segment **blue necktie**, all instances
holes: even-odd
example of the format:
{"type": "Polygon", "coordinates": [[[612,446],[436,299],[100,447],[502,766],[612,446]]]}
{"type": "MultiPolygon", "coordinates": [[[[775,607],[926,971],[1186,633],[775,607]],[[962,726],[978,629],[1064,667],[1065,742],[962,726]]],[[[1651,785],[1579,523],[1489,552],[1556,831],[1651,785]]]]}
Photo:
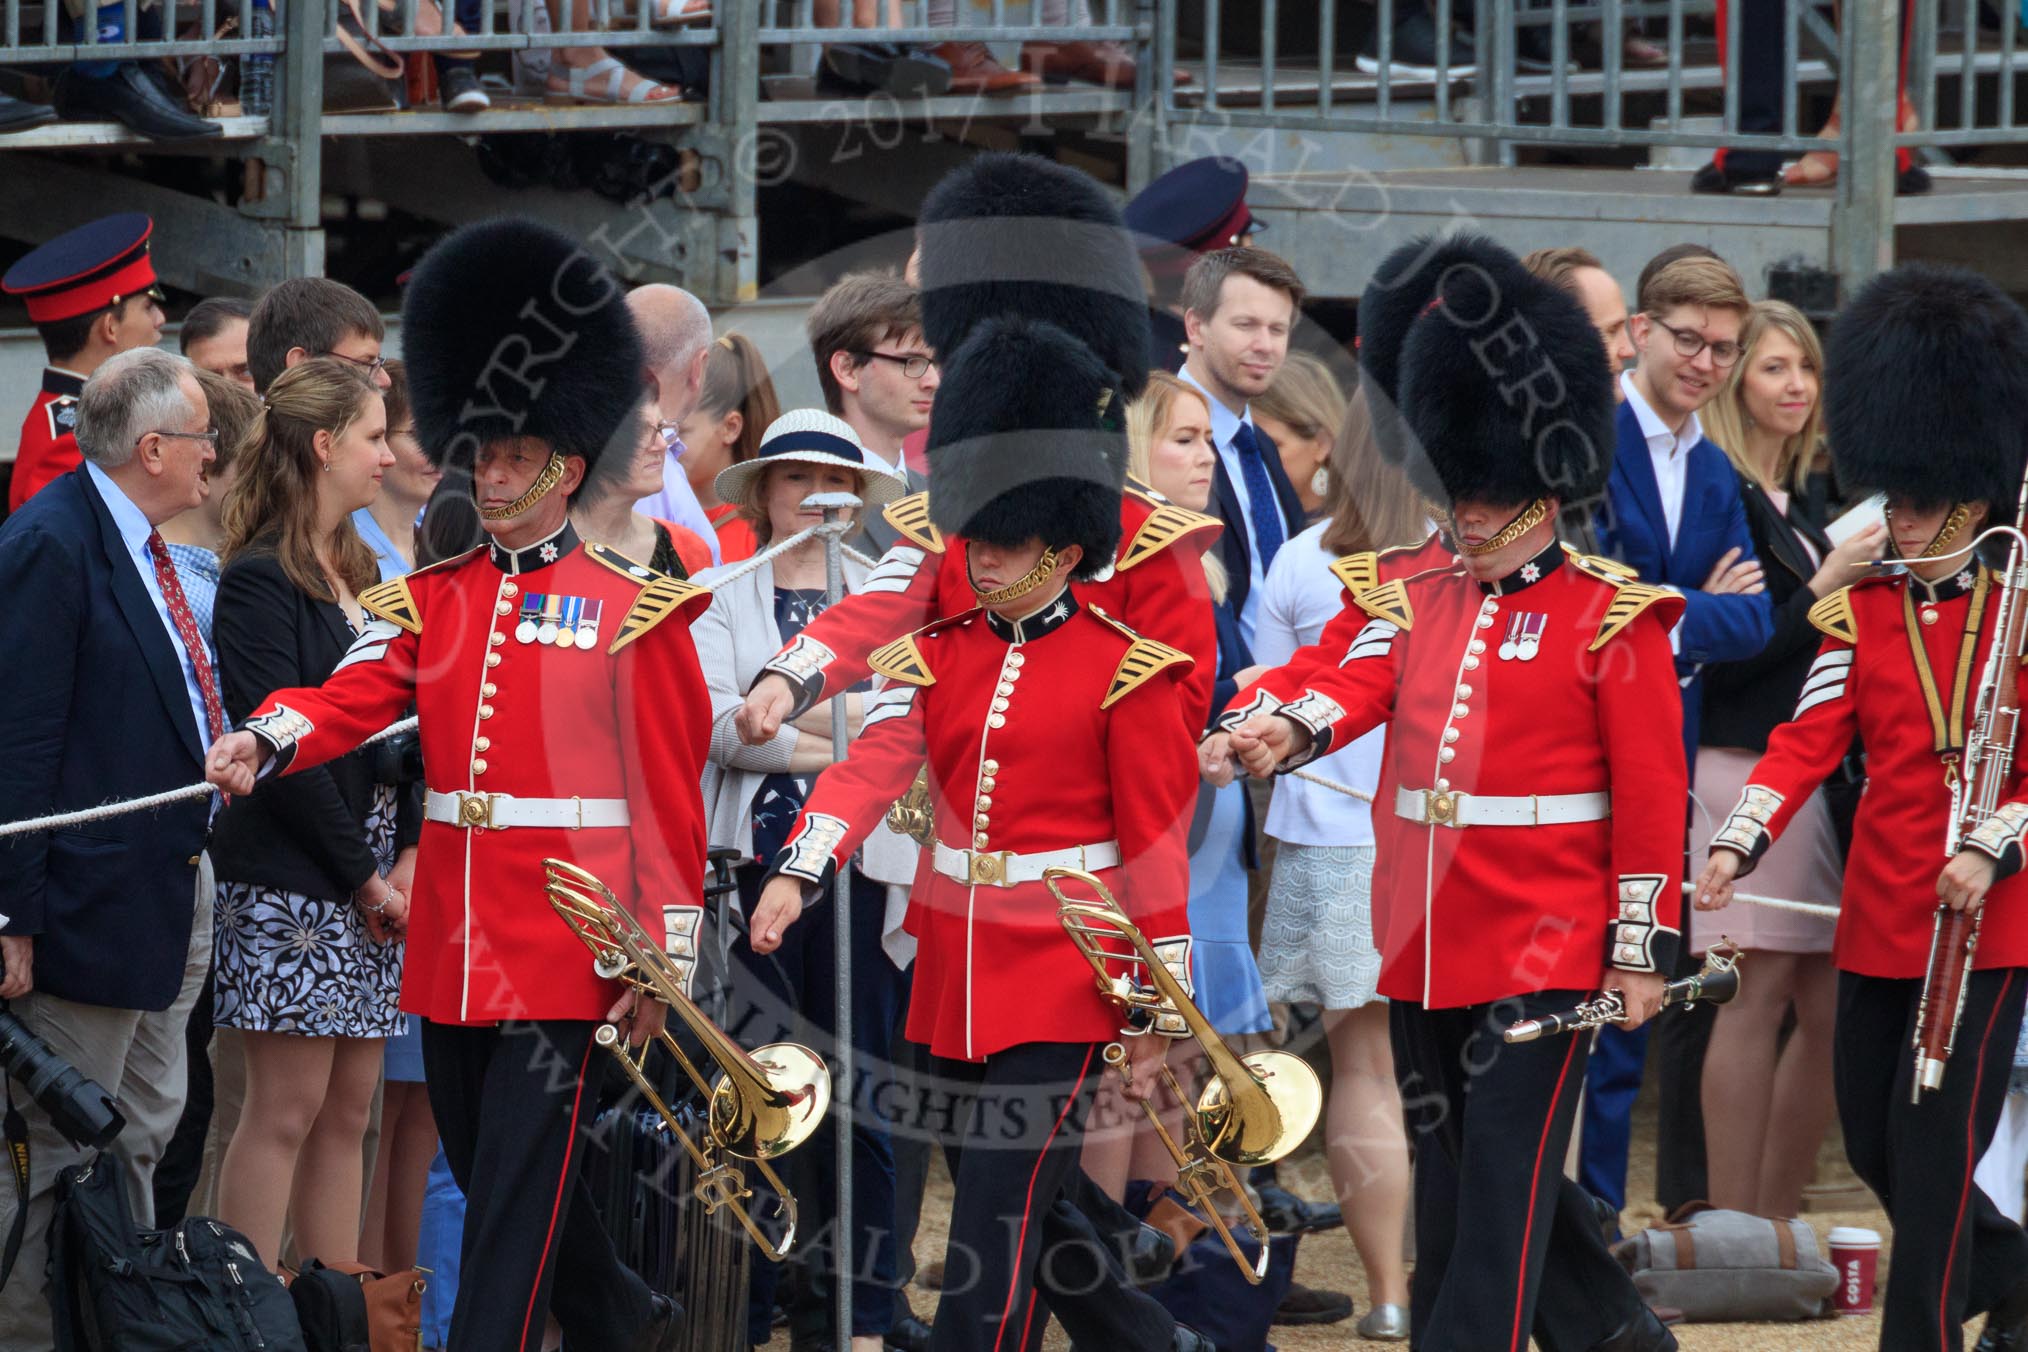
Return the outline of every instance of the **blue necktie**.
{"type": "Polygon", "coordinates": [[[1260,560],[1261,571],[1264,576],[1285,540],[1278,499],[1253,428],[1250,424],[1241,422],[1232,439],[1232,446],[1239,457],[1249,499],[1252,538],[1260,560]]]}

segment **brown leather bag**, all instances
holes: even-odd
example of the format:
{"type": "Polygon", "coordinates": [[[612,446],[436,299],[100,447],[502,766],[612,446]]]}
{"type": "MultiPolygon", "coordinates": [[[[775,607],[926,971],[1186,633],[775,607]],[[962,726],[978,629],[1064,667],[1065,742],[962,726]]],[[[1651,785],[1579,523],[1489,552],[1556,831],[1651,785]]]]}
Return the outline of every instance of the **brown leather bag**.
{"type": "Polygon", "coordinates": [[[399,107],[393,82],[401,81],[405,70],[402,56],[386,48],[366,27],[360,0],[338,0],[338,15],[335,31],[343,53],[327,55],[324,60],[323,112],[330,113],[393,111],[399,107]]]}
{"type": "Polygon", "coordinates": [[[392,1274],[383,1273],[359,1263],[338,1262],[327,1265],[333,1269],[357,1277],[366,1300],[371,1352],[421,1352],[421,1305],[430,1270],[414,1267],[392,1274]]]}

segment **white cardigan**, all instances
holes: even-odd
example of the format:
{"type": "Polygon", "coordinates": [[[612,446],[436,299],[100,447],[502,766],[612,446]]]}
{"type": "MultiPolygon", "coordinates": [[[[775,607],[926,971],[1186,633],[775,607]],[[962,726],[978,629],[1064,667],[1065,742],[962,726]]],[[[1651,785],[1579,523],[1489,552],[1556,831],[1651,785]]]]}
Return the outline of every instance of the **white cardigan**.
{"type": "MultiPolygon", "coordinates": [[[[693,580],[714,590],[711,604],[690,628],[712,701],[710,750],[702,781],[710,848],[736,847],[745,860],[753,857],[752,802],[767,775],[786,772],[800,733],[786,723],[774,739],[758,747],[743,744],[733,722],[752,680],[784,644],[775,620],[775,580],[771,561],[721,587],[716,580],[739,567],[739,563],[701,571],[693,580]]],[[[881,825],[868,836],[856,865],[865,876],[889,885],[885,946],[900,966],[913,957],[913,939],[898,932],[909,883],[914,879],[919,851],[914,841],[881,825]]],[[[862,589],[869,569],[848,554],[843,561],[847,595],[862,589]]]]}

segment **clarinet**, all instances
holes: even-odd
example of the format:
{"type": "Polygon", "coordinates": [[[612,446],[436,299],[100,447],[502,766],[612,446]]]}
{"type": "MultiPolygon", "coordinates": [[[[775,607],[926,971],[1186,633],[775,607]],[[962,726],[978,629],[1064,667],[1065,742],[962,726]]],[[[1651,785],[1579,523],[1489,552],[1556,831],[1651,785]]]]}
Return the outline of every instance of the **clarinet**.
{"type": "MultiPolygon", "coordinates": [[[[1978,688],[1975,719],[1964,746],[1960,771],[1953,782],[1953,804],[1945,851],[1947,859],[1958,852],[1965,837],[1982,825],[1999,806],[2014,764],[2020,708],[2017,674],[2028,637],[2028,596],[2028,560],[2019,529],[2011,530],[2008,560],[2000,580],[1994,634],[1978,688]]],[[[1914,1067],[1911,1100],[1919,1105],[1925,1092],[1939,1090],[1958,1032],[1980,932],[1980,916],[1939,904],[1913,1041],[1914,1067]]],[[[2028,477],[2024,477],[2016,517],[2017,526],[2028,514],[2028,477]]]]}
{"type": "MultiPolygon", "coordinates": [[[[1623,1021],[1626,1011],[1620,991],[1609,989],[1593,1000],[1583,1002],[1572,1009],[1514,1023],[1503,1031],[1503,1041],[1512,1044],[1594,1029],[1623,1021]]],[[[1694,975],[1666,983],[1661,999],[1664,1007],[1702,1002],[1720,1004],[1730,1001],[1738,992],[1740,980],[1738,961],[1743,952],[1724,940],[1707,952],[1704,968],[1694,975]]]]}

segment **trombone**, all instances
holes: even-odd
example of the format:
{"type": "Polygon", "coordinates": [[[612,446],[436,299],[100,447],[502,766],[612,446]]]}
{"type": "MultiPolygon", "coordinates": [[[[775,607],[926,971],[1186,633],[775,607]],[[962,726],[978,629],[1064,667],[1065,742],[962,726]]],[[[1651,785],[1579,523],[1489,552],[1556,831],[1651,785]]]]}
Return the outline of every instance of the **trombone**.
{"type": "MultiPolygon", "coordinates": [[[[1184,1141],[1176,1142],[1150,1101],[1140,1104],[1178,1169],[1177,1191],[1209,1220],[1250,1285],[1264,1280],[1269,1262],[1269,1231],[1232,1167],[1272,1163],[1290,1153],[1310,1134],[1322,1107],[1322,1091],[1317,1075],[1303,1059],[1284,1051],[1264,1050],[1238,1056],[1224,1043],[1105,885],[1090,872],[1050,867],[1043,878],[1059,904],[1058,920],[1092,967],[1102,993],[1124,1012],[1178,1014],[1211,1064],[1214,1075],[1193,1106],[1166,1065],[1161,1073],[1169,1090],[1186,1108],[1184,1141]],[[1258,1255],[1249,1262],[1216,1203],[1219,1193],[1229,1193],[1239,1209],[1243,1225],[1258,1244],[1258,1255]],[[1108,969],[1108,963],[1140,962],[1149,974],[1148,988],[1108,969]],[[1095,900],[1067,897],[1061,885],[1069,879],[1091,890],[1095,900]]],[[[1124,1046],[1113,1042],[1103,1054],[1124,1080],[1131,1079],[1124,1046]]]]}
{"type": "Polygon", "coordinates": [[[728,1206],[768,1260],[782,1262],[794,1244],[797,1220],[795,1198],[767,1161],[793,1150],[818,1128],[830,1104],[830,1075],[822,1059],[804,1045],[786,1042],[763,1045],[750,1055],[729,1038],[685,995],[681,970],[596,876],[568,862],[545,858],[546,892],[553,908],[592,953],[598,976],[622,981],[646,997],[661,1001],[688,1027],[723,1073],[713,1086],[667,1029],[656,1036],[706,1098],[708,1109],[703,1142],[693,1141],[644,1071],[651,1042],[630,1050],[614,1024],[602,1024],[594,1039],[612,1055],[692,1159],[698,1175],[693,1191],[708,1215],[728,1206]],[[751,1162],[779,1197],[777,1216],[784,1228],[779,1243],[768,1236],[743,1204],[753,1195],[739,1167],[722,1157],[728,1154],[751,1162]]]}

